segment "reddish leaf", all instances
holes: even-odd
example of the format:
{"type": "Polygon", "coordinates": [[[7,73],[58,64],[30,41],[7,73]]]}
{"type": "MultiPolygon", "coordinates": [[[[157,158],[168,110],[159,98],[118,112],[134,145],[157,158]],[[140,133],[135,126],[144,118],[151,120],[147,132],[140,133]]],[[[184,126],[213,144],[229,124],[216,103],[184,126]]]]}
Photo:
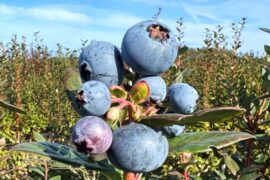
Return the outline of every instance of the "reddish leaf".
{"type": "Polygon", "coordinates": [[[150,94],[150,90],[148,85],[145,81],[141,81],[137,83],[131,88],[130,93],[130,97],[133,102],[139,104],[144,102],[149,98],[150,94]]]}

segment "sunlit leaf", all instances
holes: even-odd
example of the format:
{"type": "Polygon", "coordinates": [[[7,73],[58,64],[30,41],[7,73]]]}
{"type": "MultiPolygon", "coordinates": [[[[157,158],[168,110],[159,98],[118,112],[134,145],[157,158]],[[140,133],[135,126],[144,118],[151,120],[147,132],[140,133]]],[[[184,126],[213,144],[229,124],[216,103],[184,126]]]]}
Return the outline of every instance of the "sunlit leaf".
{"type": "Polygon", "coordinates": [[[148,84],[147,85],[146,81],[140,81],[138,82],[134,85],[133,86],[130,91],[130,97],[132,101],[138,104],[145,102],[149,97],[150,93],[150,90],[148,84]]]}
{"type": "Polygon", "coordinates": [[[184,81],[184,79],[191,75],[191,74],[193,70],[189,68],[184,69],[181,73],[177,73],[176,77],[174,81],[174,83],[180,83],[184,81]]]}
{"type": "Polygon", "coordinates": [[[214,148],[220,149],[228,146],[243,140],[248,140],[246,139],[255,138],[252,135],[244,132],[227,132],[212,131],[208,132],[200,132],[184,133],[176,137],[167,139],[169,140],[170,152],[189,152],[193,153],[198,152],[203,152],[212,151],[211,147],[216,147],[214,148]]]}
{"type": "Polygon", "coordinates": [[[262,76],[263,84],[262,85],[265,90],[269,91],[270,89],[270,69],[268,68],[262,67],[262,76]]]}
{"type": "Polygon", "coordinates": [[[257,172],[249,172],[251,173],[247,173],[240,176],[239,180],[255,180],[259,178],[260,177],[262,176],[257,172]]]}
{"type": "Polygon", "coordinates": [[[1,100],[0,101],[0,106],[13,112],[21,113],[22,114],[26,114],[26,112],[22,110],[22,109],[8,103],[1,100]]]}
{"type": "Polygon", "coordinates": [[[33,133],[33,137],[35,141],[43,142],[47,141],[46,140],[43,135],[35,131],[33,133]]]}
{"type": "Polygon", "coordinates": [[[52,177],[48,179],[50,180],[61,180],[61,176],[59,175],[55,176],[52,177]]]}
{"type": "Polygon", "coordinates": [[[230,119],[235,116],[245,113],[245,109],[237,107],[218,107],[220,108],[215,108],[198,111],[192,114],[187,115],[171,113],[165,114],[157,114],[152,116],[144,117],[142,118],[140,122],[143,123],[150,125],[159,126],[164,126],[177,124],[180,125],[190,125],[202,122],[208,122],[212,123],[221,122],[230,119]]]}
{"type": "Polygon", "coordinates": [[[80,89],[80,88],[82,84],[79,72],[80,71],[76,68],[68,68],[65,70],[64,77],[64,84],[66,92],[68,98],[71,102],[73,107],[74,107],[75,111],[78,112],[75,105],[76,97],[78,89],[80,89]]]}
{"type": "Polygon", "coordinates": [[[124,90],[126,89],[124,89],[120,86],[112,85],[114,86],[110,86],[109,90],[110,89],[111,96],[114,98],[121,98],[126,99],[128,95],[128,93],[124,90]]]}
{"type": "Polygon", "coordinates": [[[264,49],[267,54],[270,55],[270,46],[266,45],[264,45],[264,49]]]}
{"type": "Polygon", "coordinates": [[[44,177],[44,171],[43,173],[44,170],[40,167],[29,167],[30,170],[38,174],[43,177],[44,177]]]}
{"type": "Polygon", "coordinates": [[[240,169],[238,165],[229,155],[225,154],[226,155],[223,155],[224,160],[226,165],[232,173],[234,175],[238,174],[237,173],[240,169]]]}
{"type": "Polygon", "coordinates": [[[92,160],[91,160],[85,155],[76,151],[76,150],[70,147],[56,143],[46,142],[33,142],[29,143],[23,143],[15,145],[11,150],[15,151],[19,151],[37,154],[39,155],[48,157],[56,161],[58,161],[66,164],[78,166],[85,166],[85,168],[93,170],[110,171],[115,172],[114,167],[108,164],[104,165],[104,163],[102,166],[96,162],[92,160]]]}
{"type": "Polygon", "coordinates": [[[265,32],[270,33],[270,29],[266,28],[258,28],[261,30],[265,32]]]}
{"type": "Polygon", "coordinates": [[[80,71],[76,68],[67,68],[64,73],[64,83],[65,89],[71,91],[78,90],[80,87],[82,83],[81,80],[79,72],[80,71]]]}

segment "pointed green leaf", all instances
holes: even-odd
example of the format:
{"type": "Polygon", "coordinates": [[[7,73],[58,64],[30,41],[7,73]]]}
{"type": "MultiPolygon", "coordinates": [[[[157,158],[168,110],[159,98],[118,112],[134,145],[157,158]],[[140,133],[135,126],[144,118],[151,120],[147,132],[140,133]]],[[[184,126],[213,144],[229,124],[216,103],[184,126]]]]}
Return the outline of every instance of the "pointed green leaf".
{"type": "Polygon", "coordinates": [[[30,167],[29,169],[34,172],[38,174],[43,177],[44,177],[44,172],[43,171],[45,170],[42,170],[42,167],[30,167]]]}
{"type": "Polygon", "coordinates": [[[226,180],[227,179],[225,174],[223,172],[216,170],[213,171],[219,176],[221,180],[226,180]]]}
{"type": "Polygon", "coordinates": [[[270,69],[265,67],[262,67],[262,72],[261,76],[262,74],[263,83],[264,84],[262,84],[264,89],[266,90],[270,90],[270,69]]]}
{"type": "Polygon", "coordinates": [[[101,171],[101,174],[107,178],[107,180],[119,180],[123,179],[123,178],[120,172],[110,172],[108,171],[104,172],[106,171],[101,171]]]}
{"type": "Polygon", "coordinates": [[[270,46],[266,45],[264,45],[264,49],[267,54],[270,55],[270,46]]]}
{"type": "Polygon", "coordinates": [[[73,90],[77,91],[80,87],[82,83],[81,80],[79,72],[80,71],[76,68],[67,68],[64,73],[64,81],[65,89],[69,91],[75,91],[73,90]]]}
{"type": "Polygon", "coordinates": [[[138,82],[134,85],[132,87],[130,91],[130,97],[132,101],[138,104],[145,102],[149,97],[150,93],[150,90],[148,84],[147,85],[146,81],[141,81],[139,82],[138,82]]]}
{"type": "Polygon", "coordinates": [[[191,75],[191,74],[193,70],[189,68],[184,69],[181,73],[177,73],[177,75],[174,81],[174,83],[180,83],[184,81],[184,79],[191,75]]]}
{"type": "Polygon", "coordinates": [[[112,85],[114,86],[110,86],[110,92],[112,96],[113,97],[117,98],[121,98],[126,99],[128,94],[125,90],[126,89],[124,89],[120,86],[112,85]]]}
{"type": "Polygon", "coordinates": [[[259,178],[260,177],[262,176],[257,172],[250,172],[252,173],[247,173],[240,176],[239,180],[255,180],[259,178]]]}
{"type": "Polygon", "coordinates": [[[265,32],[270,33],[270,29],[266,28],[258,28],[261,30],[265,32]]]}
{"type": "Polygon", "coordinates": [[[237,173],[240,169],[238,165],[229,155],[225,154],[223,156],[225,163],[228,168],[232,173],[234,175],[238,174],[237,173]]]}
{"type": "Polygon", "coordinates": [[[33,133],[33,137],[35,141],[43,142],[47,141],[46,140],[43,135],[35,131],[33,133]]]}
{"type": "Polygon", "coordinates": [[[50,180],[61,180],[61,176],[59,175],[55,176],[52,177],[48,179],[50,180]]]}
{"type": "Polygon", "coordinates": [[[241,169],[241,174],[243,174],[241,175],[250,173],[254,172],[259,171],[265,167],[263,165],[253,164],[245,168],[241,169]]]}
{"type": "Polygon", "coordinates": [[[187,52],[189,48],[186,46],[179,48],[178,51],[178,55],[182,55],[183,53],[187,52]]]}
{"type": "Polygon", "coordinates": [[[76,105],[75,104],[76,100],[77,92],[80,88],[82,84],[79,72],[80,71],[76,68],[68,68],[65,70],[64,77],[64,84],[67,96],[70,101],[76,112],[78,112],[78,109],[76,109],[76,105]]]}
{"type": "Polygon", "coordinates": [[[19,108],[15,106],[1,100],[0,101],[0,106],[13,112],[21,113],[22,114],[26,114],[26,112],[19,108]]]}
{"type": "Polygon", "coordinates": [[[1,80],[0,83],[0,87],[5,85],[6,84],[8,80],[4,79],[5,80],[1,80]]]}
{"type": "Polygon", "coordinates": [[[94,161],[89,159],[86,155],[78,152],[74,149],[70,147],[56,143],[46,142],[33,142],[31,143],[23,143],[15,145],[11,150],[17,151],[21,151],[31,153],[37,154],[39,155],[48,157],[56,161],[58,161],[66,164],[78,166],[85,166],[85,168],[93,170],[110,171],[114,172],[115,171],[113,166],[107,164],[105,167],[105,164],[101,165],[94,161]]]}
{"type": "Polygon", "coordinates": [[[201,132],[185,133],[173,138],[169,139],[169,146],[170,152],[188,152],[192,153],[199,152],[203,152],[212,151],[211,147],[216,147],[214,148],[220,149],[228,146],[243,140],[254,138],[252,135],[244,132],[227,132],[212,131],[208,132],[201,132]]]}
{"type": "Polygon", "coordinates": [[[156,126],[164,126],[177,124],[182,125],[190,125],[202,122],[208,122],[212,123],[221,122],[230,119],[235,116],[245,113],[245,109],[237,107],[218,107],[220,108],[215,108],[198,111],[193,114],[186,115],[180,114],[171,113],[165,114],[157,114],[152,116],[144,117],[142,118],[140,122],[143,123],[156,126]]]}

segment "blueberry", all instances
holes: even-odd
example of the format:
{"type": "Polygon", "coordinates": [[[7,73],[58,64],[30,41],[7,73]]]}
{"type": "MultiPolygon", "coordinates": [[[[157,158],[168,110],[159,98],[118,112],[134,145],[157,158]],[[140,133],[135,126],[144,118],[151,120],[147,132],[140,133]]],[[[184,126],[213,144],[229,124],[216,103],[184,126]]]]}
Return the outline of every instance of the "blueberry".
{"type": "Polygon", "coordinates": [[[105,121],[98,117],[94,116],[86,116],[80,119],[79,119],[73,128],[72,135],[72,140],[76,147],[78,151],[88,154],[98,154],[105,153],[109,148],[112,142],[113,134],[112,136],[112,131],[111,129],[105,121]]]}
{"type": "Polygon", "coordinates": [[[134,123],[132,123],[121,127],[113,132],[113,141],[110,149],[107,153],[110,160],[114,165],[121,169],[125,171],[136,172],[149,172],[156,169],[161,166],[166,159],[168,154],[168,142],[166,138],[159,133],[155,132],[154,130],[150,128],[145,125],[134,123]]]}
{"type": "Polygon", "coordinates": [[[166,126],[162,128],[163,134],[164,132],[166,136],[171,137],[180,136],[178,135],[182,134],[185,128],[185,126],[176,125],[172,125],[170,126],[166,126]]]}
{"type": "Polygon", "coordinates": [[[169,94],[169,106],[171,109],[173,111],[177,113],[188,114],[193,113],[196,108],[198,99],[199,99],[199,96],[196,90],[191,86],[185,83],[177,83],[170,86],[168,94],[169,94]]]}
{"type": "Polygon", "coordinates": [[[166,84],[164,80],[159,76],[149,76],[142,78],[137,81],[137,82],[142,81],[146,81],[150,89],[150,98],[157,103],[159,103],[163,101],[165,99],[166,95],[166,84]]]}
{"type": "Polygon", "coordinates": [[[76,101],[74,104],[75,108],[81,116],[89,116],[87,115],[101,116],[105,114],[108,110],[110,108],[111,102],[111,96],[108,87],[104,84],[98,81],[92,80],[93,81],[88,81],[82,84],[82,85],[77,95],[76,101]]]}
{"type": "Polygon", "coordinates": [[[121,57],[120,53],[117,47],[112,44],[108,42],[100,41],[92,41],[82,52],[80,55],[79,62],[79,69],[81,78],[83,82],[85,82],[91,80],[96,80],[102,82],[108,86],[108,87],[112,85],[119,85],[122,83],[124,75],[124,68],[123,61],[121,57]]]}
{"type": "Polygon", "coordinates": [[[178,46],[175,35],[173,33],[166,25],[157,21],[149,20],[147,21],[143,21],[132,26],[125,34],[122,43],[121,50],[122,56],[125,62],[136,72],[140,74],[147,75],[157,75],[167,70],[173,63],[176,58],[178,51],[178,46]]]}

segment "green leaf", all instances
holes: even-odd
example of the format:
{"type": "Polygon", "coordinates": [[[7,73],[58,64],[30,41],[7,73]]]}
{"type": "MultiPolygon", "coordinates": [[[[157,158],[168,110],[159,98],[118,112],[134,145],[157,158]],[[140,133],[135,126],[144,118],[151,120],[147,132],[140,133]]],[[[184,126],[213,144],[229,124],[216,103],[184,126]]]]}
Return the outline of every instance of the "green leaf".
{"type": "Polygon", "coordinates": [[[270,69],[265,67],[261,67],[263,68],[260,70],[262,70],[262,74],[260,75],[262,75],[263,83],[262,85],[265,90],[269,91],[270,89],[270,69]]]}
{"type": "Polygon", "coordinates": [[[76,68],[67,68],[64,73],[64,85],[66,90],[71,91],[75,91],[73,90],[77,91],[80,87],[82,84],[79,72],[80,71],[76,68]]]}
{"type": "Polygon", "coordinates": [[[44,142],[46,142],[46,140],[43,135],[42,135],[39,133],[35,131],[33,133],[33,137],[35,141],[44,142]]]}
{"type": "Polygon", "coordinates": [[[9,80],[4,79],[3,81],[3,78],[0,82],[0,87],[4,86],[7,82],[9,80]]]}
{"type": "Polygon", "coordinates": [[[64,83],[65,89],[67,96],[71,103],[71,104],[75,111],[79,113],[78,107],[76,105],[76,100],[77,92],[80,88],[82,84],[79,72],[80,71],[76,68],[67,68],[64,73],[64,83]]]}
{"type": "Polygon", "coordinates": [[[22,114],[26,114],[26,112],[19,108],[15,106],[1,100],[0,101],[0,106],[13,112],[21,113],[22,114]]]}
{"type": "Polygon", "coordinates": [[[61,180],[61,176],[59,175],[55,176],[52,177],[48,179],[50,180],[61,180]]]}
{"type": "Polygon", "coordinates": [[[113,173],[108,171],[104,172],[106,171],[102,171],[101,174],[107,178],[109,180],[119,180],[123,179],[123,178],[120,172],[113,172],[113,173]]]}
{"type": "Polygon", "coordinates": [[[239,180],[255,180],[260,177],[262,176],[257,172],[253,172],[251,173],[247,173],[240,176],[239,180]]]}
{"type": "Polygon", "coordinates": [[[114,85],[109,87],[110,91],[110,92],[112,96],[113,97],[117,98],[121,98],[126,99],[128,95],[128,94],[123,88],[119,86],[114,85]]]}
{"type": "Polygon", "coordinates": [[[188,152],[192,153],[199,152],[203,152],[212,151],[211,147],[216,147],[214,148],[220,149],[228,146],[243,140],[254,138],[252,135],[244,132],[227,132],[211,131],[209,132],[199,132],[185,133],[173,138],[168,139],[169,141],[169,146],[170,152],[188,152]]]}
{"type": "Polygon", "coordinates": [[[270,119],[266,120],[265,120],[261,122],[258,122],[259,125],[268,124],[270,124],[270,119]]]}
{"type": "Polygon", "coordinates": [[[30,167],[29,169],[34,172],[38,174],[43,177],[44,177],[44,173],[42,167],[30,167]]]}
{"type": "Polygon", "coordinates": [[[241,172],[243,174],[247,174],[261,170],[261,169],[265,167],[262,165],[253,164],[247,167],[242,169],[241,172]]]}
{"type": "Polygon", "coordinates": [[[208,122],[212,123],[221,122],[230,119],[235,116],[245,113],[245,109],[237,107],[218,107],[220,108],[215,108],[198,111],[192,114],[187,115],[171,113],[165,114],[157,114],[152,116],[144,117],[142,118],[140,122],[145,124],[157,126],[164,126],[177,124],[180,125],[191,125],[202,122],[208,122]]]}
{"type": "Polygon", "coordinates": [[[174,83],[180,83],[184,81],[184,79],[191,75],[191,74],[193,70],[189,68],[184,69],[183,71],[176,74],[176,79],[175,77],[174,83]]]}
{"type": "Polygon", "coordinates": [[[178,51],[178,55],[182,55],[183,53],[187,52],[189,48],[186,46],[179,48],[178,51]]]}
{"type": "Polygon", "coordinates": [[[237,173],[240,169],[238,165],[229,155],[225,154],[224,153],[223,157],[226,165],[232,173],[234,175],[238,174],[237,173]]]}
{"type": "Polygon", "coordinates": [[[265,32],[270,33],[270,29],[266,28],[258,28],[261,30],[265,32]]]}
{"type": "Polygon", "coordinates": [[[134,85],[132,87],[130,91],[130,97],[132,101],[138,104],[145,102],[149,97],[150,93],[150,90],[148,84],[147,85],[146,81],[141,81],[139,82],[138,82],[134,85]]]}
{"type": "Polygon", "coordinates": [[[270,55],[270,46],[266,45],[264,45],[264,49],[267,54],[270,55]]]}
{"type": "Polygon", "coordinates": [[[37,154],[39,155],[48,157],[56,161],[58,161],[66,164],[78,166],[83,166],[88,169],[94,170],[109,171],[113,172],[115,171],[113,166],[108,164],[104,164],[100,165],[99,163],[89,159],[86,155],[78,152],[74,149],[70,147],[56,143],[46,142],[32,142],[30,143],[23,143],[15,145],[11,150],[16,151],[20,151],[37,154]]]}
{"type": "Polygon", "coordinates": [[[213,171],[219,176],[221,180],[226,180],[227,179],[224,173],[220,171],[216,170],[213,171]]]}

